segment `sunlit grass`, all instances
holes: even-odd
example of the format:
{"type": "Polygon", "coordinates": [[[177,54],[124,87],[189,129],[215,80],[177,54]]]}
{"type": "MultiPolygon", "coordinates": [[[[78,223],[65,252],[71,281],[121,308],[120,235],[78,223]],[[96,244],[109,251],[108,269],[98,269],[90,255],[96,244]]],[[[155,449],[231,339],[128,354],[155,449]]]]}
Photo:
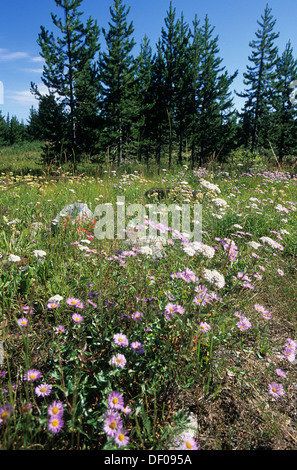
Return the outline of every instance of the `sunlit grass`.
{"type": "MultiPolygon", "coordinates": [[[[203,187],[198,173],[186,168],[148,175],[137,167],[128,173],[109,170],[99,176],[65,174],[61,171],[59,177],[18,176],[3,171],[0,190],[0,264],[1,332],[4,348],[1,383],[1,405],[12,405],[12,411],[2,410],[3,418],[0,427],[2,450],[38,447],[45,449],[119,449],[117,429],[126,436],[124,449],[167,449],[174,434],[183,430],[189,397],[192,404],[199,398],[217,401],[223,393],[226,370],[237,379],[235,395],[244,382],[254,389],[265,414],[265,403],[280,413],[283,397],[276,399],[267,393],[270,382],[282,382],[272,368],[264,380],[262,373],[265,364],[279,356],[278,366],[286,370],[285,392],[289,395],[294,379],[294,366],[283,355],[287,338],[295,340],[296,326],[296,259],[297,198],[296,179],[272,171],[269,175],[261,168],[245,174],[238,169],[231,178],[225,171],[201,171],[200,175],[217,187],[220,192],[203,187]],[[93,212],[99,204],[110,203],[116,208],[117,197],[124,196],[126,205],[154,203],[145,198],[144,192],[151,187],[173,187],[181,188],[175,199],[167,197],[165,203],[194,204],[181,189],[186,187],[201,191],[203,243],[214,250],[214,257],[185,250],[186,242],[182,237],[164,245],[155,259],[155,247],[147,254],[124,240],[100,240],[92,236],[94,227],[88,222],[74,225],[66,217],[55,232],[51,231],[51,222],[64,206],[77,202],[86,203],[93,212]],[[109,396],[114,391],[119,392],[129,410],[115,409],[114,423],[107,429],[107,414],[110,407],[109,396]],[[61,402],[64,411],[54,429],[47,409],[54,400],[61,402]],[[223,285],[217,286],[205,276],[206,270],[217,271],[224,279],[223,285]],[[24,380],[24,374],[31,369],[39,370],[43,377],[34,381],[24,380]],[[52,385],[50,396],[38,396],[35,389],[40,384],[52,385]],[[124,347],[114,343],[114,334],[125,334],[130,345],[124,347]],[[281,247],[272,248],[259,241],[264,236],[277,241],[281,247]],[[251,357],[260,362],[259,375],[251,375],[251,357]],[[239,328],[240,313],[252,324],[247,330],[239,328]],[[272,315],[266,318],[254,308],[257,303],[272,315]],[[66,303],[71,297],[83,303],[80,308],[66,303]],[[227,247],[232,239],[235,253],[231,260],[227,247]],[[226,206],[215,205],[213,199],[225,200],[226,206]],[[57,294],[56,306],[49,305],[49,299],[57,294]],[[46,253],[40,258],[33,253],[40,249],[46,253]],[[33,231],[35,222],[41,223],[39,230],[33,231]],[[17,322],[26,317],[26,327],[17,322]],[[10,260],[10,255],[20,257],[19,261],[10,260]],[[118,368],[112,360],[119,355],[118,368]]],[[[210,448],[214,441],[206,442],[201,429],[195,437],[201,448],[210,448]]],[[[274,434],[274,423],[270,421],[265,432],[274,434]]],[[[250,447],[244,438],[240,446],[250,447]]]]}

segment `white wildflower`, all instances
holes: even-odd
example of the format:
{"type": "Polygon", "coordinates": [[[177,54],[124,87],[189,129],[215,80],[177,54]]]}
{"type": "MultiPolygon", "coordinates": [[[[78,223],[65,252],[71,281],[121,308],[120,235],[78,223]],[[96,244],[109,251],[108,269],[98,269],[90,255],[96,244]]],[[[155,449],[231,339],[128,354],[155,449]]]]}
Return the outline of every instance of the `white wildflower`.
{"type": "Polygon", "coordinates": [[[249,241],[251,242],[246,243],[254,249],[257,249],[261,247],[262,246],[261,244],[254,241],[249,241]]]}
{"type": "Polygon", "coordinates": [[[46,256],[46,252],[42,250],[34,250],[33,253],[36,258],[44,258],[42,257],[46,256]]]}
{"type": "Polygon", "coordinates": [[[16,255],[10,254],[8,257],[8,261],[15,262],[17,262],[21,260],[21,258],[20,257],[16,255]]]}
{"type": "Polygon", "coordinates": [[[218,207],[220,209],[224,209],[229,206],[228,205],[227,202],[223,199],[219,198],[216,198],[212,199],[212,201],[216,207],[218,207]]]}
{"type": "Polygon", "coordinates": [[[279,243],[275,241],[269,237],[265,236],[264,236],[260,238],[260,240],[263,244],[267,244],[271,247],[274,248],[278,248],[280,247],[279,243]]]}
{"type": "Polygon", "coordinates": [[[211,284],[213,285],[219,289],[223,288],[225,285],[225,280],[223,275],[221,274],[216,270],[214,270],[204,269],[203,274],[203,278],[211,284]]]}
{"type": "Polygon", "coordinates": [[[212,247],[208,245],[201,243],[197,242],[193,242],[192,244],[192,248],[194,248],[196,252],[209,259],[213,258],[214,254],[215,254],[215,249],[212,247]]]}
{"type": "Polygon", "coordinates": [[[202,186],[207,189],[210,190],[217,192],[217,193],[221,193],[221,192],[220,188],[216,185],[206,180],[205,181],[204,179],[200,180],[201,187],[202,186]]]}

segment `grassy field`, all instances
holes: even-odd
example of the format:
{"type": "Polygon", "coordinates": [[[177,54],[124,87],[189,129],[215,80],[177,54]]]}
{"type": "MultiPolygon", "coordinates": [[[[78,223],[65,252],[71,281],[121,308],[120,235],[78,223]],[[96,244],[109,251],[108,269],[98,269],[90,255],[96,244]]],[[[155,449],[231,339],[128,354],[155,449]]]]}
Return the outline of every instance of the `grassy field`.
{"type": "Polygon", "coordinates": [[[33,160],[32,171],[21,171],[25,164],[10,163],[2,159],[0,182],[0,257],[1,334],[3,346],[0,368],[1,393],[0,406],[0,449],[27,449],[162,450],[170,448],[174,436],[182,435],[182,445],[187,449],[215,450],[296,449],[296,325],[297,177],[279,168],[229,166],[225,168],[191,170],[186,167],[147,174],[141,166],[119,171],[109,168],[101,173],[72,175],[62,169],[54,173],[33,171],[41,166],[33,160]],[[157,227],[158,239],[145,246],[126,237],[100,240],[94,234],[95,220],[73,222],[65,217],[54,232],[50,223],[67,204],[85,202],[93,213],[99,204],[107,203],[116,208],[117,198],[125,196],[125,205],[138,203],[147,208],[156,201],[145,197],[145,191],[153,187],[174,187],[179,188],[160,202],[202,206],[202,243],[193,244],[186,233],[167,231],[163,223],[157,227]],[[189,413],[197,416],[197,427],[184,437],[189,413]],[[199,191],[194,200],[189,189],[199,191]]]}

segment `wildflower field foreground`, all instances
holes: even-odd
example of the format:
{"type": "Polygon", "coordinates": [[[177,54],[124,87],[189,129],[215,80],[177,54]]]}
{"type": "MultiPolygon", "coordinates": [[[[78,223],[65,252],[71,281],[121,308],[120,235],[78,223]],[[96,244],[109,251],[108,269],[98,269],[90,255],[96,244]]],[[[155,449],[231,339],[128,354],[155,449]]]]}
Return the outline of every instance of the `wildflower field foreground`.
{"type": "MultiPolygon", "coordinates": [[[[184,168],[149,177],[140,171],[119,174],[115,171],[107,171],[103,177],[71,176],[60,173],[60,177],[20,176],[3,172],[0,178],[0,294],[1,298],[0,403],[0,444],[2,450],[36,449],[41,450],[170,450],[174,438],[187,428],[190,432],[183,438],[182,447],[188,450],[251,450],[262,449],[285,450],[296,449],[297,439],[296,414],[296,324],[297,176],[278,169],[267,169],[259,166],[243,172],[239,166],[231,171],[184,168]],[[192,208],[196,202],[202,206],[202,242],[190,241],[189,234],[171,230],[170,222],[155,224],[158,236],[145,245],[127,238],[99,239],[94,235],[96,220],[74,221],[66,216],[53,232],[51,222],[64,207],[72,203],[83,202],[93,212],[98,204],[107,203],[116,208],[118,196],[125,196],[125,204],[139,203],[146,207],[155,202],[154,194],[148,201],[144,191],[153,187],[175,187],[161,203],[187,204],[192,208]],[[190,413],[197,418],[197,429],[189,429],[187,420],[190,413]]],[[[146,229],[154,222],[146,218],[146,229]]]]}

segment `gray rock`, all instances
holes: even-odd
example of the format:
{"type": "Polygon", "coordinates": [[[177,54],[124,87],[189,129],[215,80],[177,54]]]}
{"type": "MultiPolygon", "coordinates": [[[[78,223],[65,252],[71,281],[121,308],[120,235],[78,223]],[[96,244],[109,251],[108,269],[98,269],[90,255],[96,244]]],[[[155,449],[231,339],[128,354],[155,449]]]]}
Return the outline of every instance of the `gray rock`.
{"type": "Polygon", "coordinates": [[[64,207],[54,219],[52,220],[51,225],[51,230],[54,231],[59,224],[60,220],[64,218],[65,217],[69,217],[69,216],[73,217],[72,223],[74,224],[77,220],[78,219],[82,218],[87,219],[93,219],[94,217],[93,213],[91,211],[86,204],[82,203],[74,203],[64,207]]]}
{"type": "Polygon", "coordinates": [[[31,236],[35,236],[39,230],[41,230],[43,228],[43,224],[40,222],[35,222],[30,225],[31,231],[31,236]]]}

